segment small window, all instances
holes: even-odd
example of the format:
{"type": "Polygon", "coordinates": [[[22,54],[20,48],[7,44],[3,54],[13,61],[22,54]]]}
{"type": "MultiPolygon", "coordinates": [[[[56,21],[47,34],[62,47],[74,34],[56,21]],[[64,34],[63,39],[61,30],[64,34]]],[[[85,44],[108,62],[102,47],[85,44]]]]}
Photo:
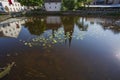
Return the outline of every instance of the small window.
{"type": "Polygon", "coordinates": [[[2,6],[2,3],[0,3],[0,6],[2,6]]]}
{"type": "Polygon", "coordinates": [[[5,33],[8,33],[6,30],[5,33]]]}
{"type": "Polygon", "coordinates": [[[3,10],[5,9],[1,8],[2,11],[5,11],[3,10]]]}
{"type": "Polygon", "coordinates": [[[8,23],[8,26],[10,26],[10,23],[8,23]]]}

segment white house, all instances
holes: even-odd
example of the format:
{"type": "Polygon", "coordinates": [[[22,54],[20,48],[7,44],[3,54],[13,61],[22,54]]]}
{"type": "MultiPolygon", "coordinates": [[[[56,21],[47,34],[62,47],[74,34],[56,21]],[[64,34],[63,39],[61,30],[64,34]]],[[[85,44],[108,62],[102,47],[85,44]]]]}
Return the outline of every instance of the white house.
{"type": "Polygon", "coordinates": [[[19,11],[23,10],[23,6],[21,6],[21,4],[15,0],[11,5],[8,0],[0,0],[0,12],[21,12],[19,11]]]}
{"type": "Polygon", "coordinates": [[[60,11],[61,9],[62,0],[44,0],[45,2],[44,3],[46,11],[60,11]]]}
{"type": "Polygon", "coordinates": [[[93,3],[96,4],[120,4],[120,0],[93,0],[93,3]]]}

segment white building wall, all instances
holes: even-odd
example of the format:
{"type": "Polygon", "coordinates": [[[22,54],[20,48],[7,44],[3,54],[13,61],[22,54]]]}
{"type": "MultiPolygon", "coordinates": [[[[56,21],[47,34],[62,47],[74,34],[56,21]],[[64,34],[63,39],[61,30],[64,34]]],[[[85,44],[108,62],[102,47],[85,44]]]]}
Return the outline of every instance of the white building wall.
{"type": "Polygon", "coordinates": [[[51,2],[49,3],[45,3],[45,7],[46,11],[60,11],[61,9],[61,2],[51,2]]]}
{"type": "Polygon", "coordinates": [[[6,1],[0,1],[0,4],[1,2],[2,6],[0,6],[0,8],[3,8],[3,9],[0,9],[1,10],[3,10],[4,8],[4,11],[7,12],[9,11],[5,10],[5,7],[8,7],[10,13],[11,12],[18,12],[22,10],[22,7],[20,3],[18,2],[14,2],[14,3],[10,5],[8,1],[4,0],[6,1]]]}

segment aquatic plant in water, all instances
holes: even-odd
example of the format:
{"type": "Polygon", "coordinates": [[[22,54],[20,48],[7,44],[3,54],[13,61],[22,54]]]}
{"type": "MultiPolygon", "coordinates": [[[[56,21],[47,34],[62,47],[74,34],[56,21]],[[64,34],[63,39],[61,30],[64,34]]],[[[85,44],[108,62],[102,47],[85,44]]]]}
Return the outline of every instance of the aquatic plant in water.
{"type": "Polygon", "coordinates": [[[65,43],[65,41],[73,38],[77,40],[83,40],[83,39],[85,35],[84,33],[80,32],[76,32],[76,34],[72,35],[71,32],[67,32],[65,33],[63,29],[59,29],[58,31],[54,31],[53,34],[50,32],[45,31],[42,35],[32,38],[31,39],[26,41],[24,40],[19,40],[25,44],[23,45],[30,47],[37,46],[41,46],[45,48],[51,48],[55,46],[57,44],[61,44],[65,43]]]}
{"type": "Polygon", "coordinates": [[[10,63],[12,64],[8,64],[8,66],[2,69],[4,70],[0,72],[0,79],[4,77],[8,74],[10,74],[8,73],[12,70],[11,69],[15,63],[15,62],[10,63]]]}

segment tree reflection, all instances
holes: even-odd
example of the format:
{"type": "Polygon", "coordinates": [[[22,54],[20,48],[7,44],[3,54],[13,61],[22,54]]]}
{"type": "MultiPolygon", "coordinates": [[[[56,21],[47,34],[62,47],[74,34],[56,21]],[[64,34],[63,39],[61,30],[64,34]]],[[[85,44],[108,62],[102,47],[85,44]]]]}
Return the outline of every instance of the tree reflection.
{"type": "Polygon", "coordinates": [[[80,31],[87,31],[88,27],[88,25],[85,25],[84,17],[75,17],[75,23],[78,27],[80,31]],[[81,22],[80,20],[81,18],[81,22]]]}
{"type": "Polygon", "coordinates": [[[46,29],[46,27],[45,20],[42,18],[35,18],[31,17],[33,18],[29,18],[27,22],[26,21],[25,25],[28,29],[31,34],[38,35],[42,34],[46,29]]]}
{"type": "MultiPolygon", "coordinates": [[[[64,27],[65,37],[66,35],[68,39],[69,47],[70,47],[72,39],[72,37],[74,29],[74,17],[72,17],[74,16],[70,17],[66,16],[68,17],[62,17],[62,22],[64,27]]],[[[64,42],[67,43],[67,40],[64,42]]]]}
{"type": "MultiPolygon", "coordinates": [[[[55,34],[56,36],[58,32],[59,33],[63,32],[62,35],[65,36],[65,44],[66,44],[68,43],[70,48],[71,44],[71,43],[73,35],[74,29],[74,25],[78,25],[77,26],[80,30],[81,31],[87,31],[88,27],[88,25],[85,25],[85,23],[84,18],[80,18],[76,16],[60,16],[62,17],[56,16],[50,16],[46,17],[42,17],[38,18],[34,17],[28,19],[28,20],[25,24],[25,25],[28,29],[31,34],[35,35],[39,35],[43,33],[47,30],[51,30],[53,32],[49,34],[52,34],[52,37],[55,38],[55,34]],[[58,29],[62,27],[63,24],[63,27],[64,31],[59,31],[58,29]],[[82,19],[82,21],[79,20],[82,19]]],[[[80,34],[77,36],[79,37],[82,35],[80,34]]]]}

